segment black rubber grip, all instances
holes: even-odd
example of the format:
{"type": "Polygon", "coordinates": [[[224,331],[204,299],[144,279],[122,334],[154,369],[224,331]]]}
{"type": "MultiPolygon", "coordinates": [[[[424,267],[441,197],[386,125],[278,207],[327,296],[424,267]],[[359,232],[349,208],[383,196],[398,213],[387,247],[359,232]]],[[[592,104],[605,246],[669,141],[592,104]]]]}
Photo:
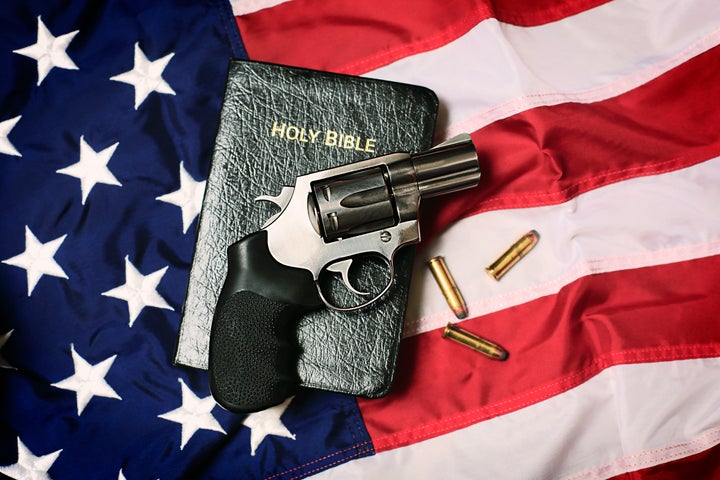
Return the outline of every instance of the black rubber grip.
{"type": "Polygon", "coordinates": [[[321,305],[313,279],[309,271],[282,265],[273,258],[267,247],[267,232],[260,231],[245,238],[228,248],[228,273],[214,316],[211,330],[209,372],[211,393],[220,405],[233,412],[246,413],[262,410],[278,404],[294,393],[298,386],[297,362],[299,355],[296,332],[297,322],[303,313],[321,305]]]}
{"type": "Polygon", "coordinates": [[[213,394],[220,404],[231,411],[244,412],[257,411],[279,403],[292,394],[299,383],[296,372],[296,365],[298,352],[293,329],[294,321],[298,313],[296,308],[266,298],[252,292],[243,291],[233,294],[224,304],[216,316],[213,331],[214,364],[212,371],[214,387],[213,394]]]}

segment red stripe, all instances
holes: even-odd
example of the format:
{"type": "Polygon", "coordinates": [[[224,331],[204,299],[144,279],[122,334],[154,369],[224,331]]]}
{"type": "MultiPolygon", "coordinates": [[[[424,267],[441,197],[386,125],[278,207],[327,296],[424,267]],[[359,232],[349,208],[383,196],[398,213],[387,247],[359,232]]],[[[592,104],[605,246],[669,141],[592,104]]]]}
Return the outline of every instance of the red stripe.
{"type": "Polygon", "coordinates": [[[462,326],[502,345],[511,353],[506,362],[497,362],[442,338],[437,330],[406,339],[402,343],[396,384],[387,398],[358,401],[376,451],[382,451],[440,435],[497,416],[505,414],[554,396],[578,385],[608,367],[619,364],[720,356],[720,330],[717,325],[720,308],[720,255],[686,262],[585,277],[563,288],[559,293],[508,309],[464,322],[462,326]]]}
{"type": "Polygon", "coordinates": [[[503,22],[524,26],[545,24],[593,8],[609,0],[566,0],[560,6],[556,0],[456,0],[452,2],[438,2],[434,0],[401,0],[397,1],[375,0],[334,0],[330,6],[323,0],[296,0],[235,18],[250,58],[256,60],[352,74],[362,74],[414,54],[434,49],[455,40],[483,20],[494,17],[503,22]]]}
{"type": "Polygon", "coordinates": [[[478,188],[424,202],[423,231],[425,240],[456,220],[483,211],[536,206],[560,203],[592,189],[634,177],[666,172],[689,166],[720,155],[720,136],[717,132],[720,119],[720,47],[716,47],[646,84],[617,97],[590,104],[569,103],[529,110],[487,126],[471,135],[480,154],[482,177],[478,188]]]}
{"type": "Polygon", "coordinates": [[[672,480],[703,479],[716,479],[720,478],[720,444],[714,447],[694,455],[693,455],[652,467],[626,473],[612,478],[615,480],[672,480]]]}

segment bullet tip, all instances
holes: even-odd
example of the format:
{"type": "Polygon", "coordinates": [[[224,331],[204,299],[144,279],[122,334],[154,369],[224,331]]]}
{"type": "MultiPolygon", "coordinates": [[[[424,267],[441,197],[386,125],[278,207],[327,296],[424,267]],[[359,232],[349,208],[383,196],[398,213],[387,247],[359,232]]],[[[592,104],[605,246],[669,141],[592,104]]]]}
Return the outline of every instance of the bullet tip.
{"type": "Polygon", "coordinates": [[[493,268],[492,268],[489,267],[484,270],[495,280],[499,280],[499,278],[500,278],[496,272],[493,268]]]}

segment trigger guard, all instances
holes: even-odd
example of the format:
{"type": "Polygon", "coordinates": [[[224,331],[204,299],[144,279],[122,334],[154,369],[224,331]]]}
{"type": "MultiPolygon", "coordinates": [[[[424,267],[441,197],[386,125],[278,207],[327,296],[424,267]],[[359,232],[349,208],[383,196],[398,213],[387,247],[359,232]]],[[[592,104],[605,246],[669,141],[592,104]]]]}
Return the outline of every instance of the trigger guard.
{"type": "Polygon", "coordinates": [[[358,305],[350,307],[340,307],[332,304],[324,295],[318,280],[314,282],[319,296],[322,302],[330,309],[343,312],[355,311],[369,306],[378,300],[388,292],[394,281],[395,271],[393,262],[389,260],[388,264],[390,268],[390,277],[388,282],[381,292],[371,299],[358,305]]]}

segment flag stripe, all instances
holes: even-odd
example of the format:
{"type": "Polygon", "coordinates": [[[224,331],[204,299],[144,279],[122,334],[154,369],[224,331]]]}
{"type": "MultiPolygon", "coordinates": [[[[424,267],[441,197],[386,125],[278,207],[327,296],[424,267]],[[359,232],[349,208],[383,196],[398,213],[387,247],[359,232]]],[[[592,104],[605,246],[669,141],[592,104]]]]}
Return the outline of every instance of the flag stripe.
{"type": "Polygon", "coordinates": [[[460,220],[419,250],[415,262],[404,335],[409,336],[441,327],[455,318],[425,264],[427,259],[440,255],[444,257],[468,305],[470,315],[475,317],[558,292],[560,288],[586,275],[662,264],[720,254],[720,224],[717,220],[717,206],[720,202],[720,157],[687,168],[658,175],[635,178],[589,191],[563,204],[531,208],[492,211],[460,220]],[[520,236],[532,228],[539,233],[540,239],[536,248],[498,283],[482,271],[520,236]]]}
{"type": "Polygon", "coordinates": [[[361,400],[360,405],[367,427],[377,451],[396,447],[449,432],[461,427],[500,415],[548,398],[580,384],[607,367],[619,364],[720,355],[720,332],[716,327],[720,296],[715,287],[720,280],[720,255],[700,259],[644,268],[587,276],[563,287],[557,295],[545,296],[524,304],[463,322],[468,329],[502,345],[510,352],[510,359],[500,364],[481,357],[476,353],[441,338],[439,330],[405,339],[400,354],[398,380],[391,395],[381,400],[361,400]],[[477,370],[457,367],[457,363],[478,366],[477,370]],[[440,391],[448,393],[442,396],[434,395],[440,391]],[[700,296],[695,292],[711,292],[700,296]]]}
{"type": "Polygon", "coordinates": [[[391,65],[369,72],[369,76],[427,86],[437,92],[447,112],[448,135],[475,130],[493,121],[533,107],[568,102],[594,102],[615,96],[656,77],[720,43],[720,28],[714,19],[720,12],[720,3],[710,0],[679,2],[668,0],[637,2],[619,0],[558,22],[531,28],[518,27],[500,23],[494,19],[480,23],[462,38],[429,52],[401,59],[391,65]],[[603,52],[588,53],[595,44],[603,44],[603,52]]]}
{"type": "MultiPolygon", "coordinates": [[[[662,436],[649,435],[633,450],[618,432],[653,432],[649,423],[619,424],[612,415],[598,420],[600,427],[578,436],[598,437],[588,448],[572,449],[573,437],[588,414],[620,404],[623,415],[644,414],[655,397],[643,390],[638,402],[625,407],[605,386],[587,398],[583,395],[599,378],[615,387],[619,372],[636,365],[659,369],[652,382],[678,381],[675,364],[720,355],[720,338],[712,314],[720,305],[718,295],[701,296],[695,292],[713,292],[720,260],[720,236],[710,207],[717,204],[717,167],[720,145],[715,126],[720,123],[718,64],[720,60],[720,3],[708,0],[690,2],[617,0],[590,5],[530,24],[511,19],[500,7],[484,16],[466,5],[447,16],[413,3],[411,16],[394,14],[395,3],[365,12],[367,6],[335,2],[331,11],[310,0],[298,0],[237,19],[251,58],[429,86],[438,93],[443,109],[438,127],[440,140],[463,131],[470,132],[481,156],[482,180],[478,189],[424,203],[422,215],[424,244],[420,246],[396,384],[387,399],[358,401],[378,457],[357,462],[363,476],[438,476],[475,477],[478,469],[446,458],[449,451],[461,459],[475,458],[484,440],[501,447],[487,459],[504,457],[506,448],[486,427],[507,420],[514,453],[540,452],[524,474],[513,468],[503,473],[513,478],[559,477],[602,478],[695,453],[720,441],[716,418],[701,418],[695,431],[682,430],[682,418],[664,446],[652,443],[662,436]],[[438,329],[452,317],[422,261],[435,254],[445,255],[470,305],[471,318],[462,325],[505,346],[512,354],[507,362],[496,363],[441,338],[438,329]],[[541,244],[499,284],[481,271],[509,243],[530,228],[541,229],[541,244]],[[547,408],[560,419],[579,393],[587,403],[583,416],[543,424],[522,449],[526,428],[515,416],[528,409],[547,408]],[[548,432],[571,440],[538,450],[548,432]],[[569,448],[568,469],[561,465],[569,448]]],[[[347,479],[356,462],[329,471],[347,479]]],[[[514,5],[532,13],[539,3],[525,0],[514,5]]],[[[504,478],[481,461],[482,473],[504,478]]],[[[655,408],[650,423],[664,419],[655,408]]],[[[513,461],[489,464],[508,467],[513,461]]]]}
{"type": "MultiPolygon", "coordinates": [[[[720,445],[717,444],[706,450],[682,458],[676,459],[660,464],[638,470],[632,472],[631,479],[636,480],[650,479],[655,480],[679,480],[709,478],[720,478],[720,445]]],[[[627,479],[628,475],[622,474],[612,479],[616,480],[627,479]]]]}
{"type": "Polygon", "coordinates": [[[230,0],[230,4],[232,11],[235,16],[239,16],[270,8],[290,0],[230,0]]]}
{"type": "Polygon", "coordinates": [[[329,9],[319,0],[296,0],[235,18],[251,58],[283,64],[355,74],[364,73],[405,57],[439,47],[460,37],[485,19],[494,18],[511,24],[534,25],[549,23],[602,4],[608,0],[570,0],[559,6],[553,0],[499,0],[491,1],[457,0],[450,8],[447,4],[426,0],[384,2],[380,0],[355,1],[349,0],[336,0],[329,9]]]}
{"type": "Polygon", "coordinates": [[[720,411],[715,407],[720,401],[720,359],[713,358],[612,366],[582,384],[544,402],[406,448],[386,451],[336,468],[316,478],[475,478],[480,471],[484,477],[501,479],[530,478],[570,478],[579,479],[604,478],[697,453],[720,443],[720,411]],[[438,452],[452,452],[452,456],[438,458],[438,452]]]}
{"type": "MultiPolygon", "coordinates": [[[[567,477],[567,480],[596,479],[606,478],[607,476],[627,472],[632,472],[636,469],[660,464],[693,455],[714,447],[720,443],[720,428],[713,428],[704,434],[686,441],[671,445],[664,445],[658,448],[637,453],[627,454],[606,464],[600,465],[567,477]]],[[[709,420],[714,423],[717,419],[713,417],[709,420]]]]}
{"type": "Polygon", "coordinates": [[[617,97],[590,104],[567,103],[550,107],[539,107],[496,122],[472,134],[473,139],[481,155],[480,162],[483,175],[478,188],[424,203],[423,230],[426,240],[460,218],[488,210],[529,207],[563,202],[582,192],[637,176],[656,174],[682,168],[720,155],[720,139],[715,129],[720,122],[720,70],[712,67],[720,63],[720,46],[691,60],[651,82],[617,97]]]}
{"type": "MultiPolygon", "coordinates": [[[[473,137],[481,153],[483,176],[479,190],[428,203],[425,207],[423,233],[426,240],[460,218],[483,210],[534,206],[565,201],[578,193],[627,178],[680,168],[720,154],[720,142],[712,126],[720,122],[720,108],[715,104],[720,96],[720,86],[714,66],[720,61],[718,48],[699,54],[719,41],[718,26],[709,12],[720,11],[720,4],[711,0],[677,3],[665,1],[642,4],[620,0],[542,27],[491,29],[499,35],[519,38],[510,50],[516,57],[464,62],[490,68],[492,74],[460,73],[442,63],[444,58],[494,58],[498,49],[486,42],[470,43],[466,53],[439,50],[399,61],[387,71],[373,71],[369,75],[426,85],[427,75],[414,75],[416,71],[441,72],[442,81],[431,85],[452,114],[455,123],[471,130],[493,119],[516,114],[473,133],[473,137]],[[588,43],[571,38],[589,33],[606,43],[615,41],[606,56],[588,55],[588,43]],[[534,80],[511,81],[518,62],[533,73],[534,80]],[[479,78],[484,86],[494,80],[500,84],[480,90],[466,78],[479,78]],[[576,93],[606,88],[610,84],[606,93],[579,98],[576,93]],[[681,23],[675,28],[667,28],[666,10],[681,23]],[[562,52],[562,75],[555,74],[557,52],[562,52]],[[556,106],[515,113],[526,108],[544,103],[556,106]],[[687,63],[668,71],[678,63],[699,53],[687,63]],[[506,83],[518,91],[504,95],[506,83]],[[508,64],[510,71],[500,74],[499,66],[508,64]],[[637,88],[638,83],[654,78],[650,83],[637,88]],[[675,125],[687,125],[679,135],[675,125]],[[627,93],[604,100],[598,99],[623,92],[627,93]],[[588,105],[578,104],[578,100],[594,102],[588,105]],[[611,25],[607,31],[596,25],[611,25]],[[395,66],[410,61],[404,69],[395,66]],[[479,191],[480,198],[469,199],[479,191]],[[557,38],[565,39],[558,47],[557,38]],[[474,105],[468,111],[463,105],[474,105]]],[[[328,57],[321,52],[304,51],[302,58],[328,57]]],[[[262,54],[255,60],[273,61],[262,54]]],[[[484,21],[477,28],[489,28],[484,21]]],[[[263,43],[272,44],[271,40],[263,38],[263,43]]]]}

